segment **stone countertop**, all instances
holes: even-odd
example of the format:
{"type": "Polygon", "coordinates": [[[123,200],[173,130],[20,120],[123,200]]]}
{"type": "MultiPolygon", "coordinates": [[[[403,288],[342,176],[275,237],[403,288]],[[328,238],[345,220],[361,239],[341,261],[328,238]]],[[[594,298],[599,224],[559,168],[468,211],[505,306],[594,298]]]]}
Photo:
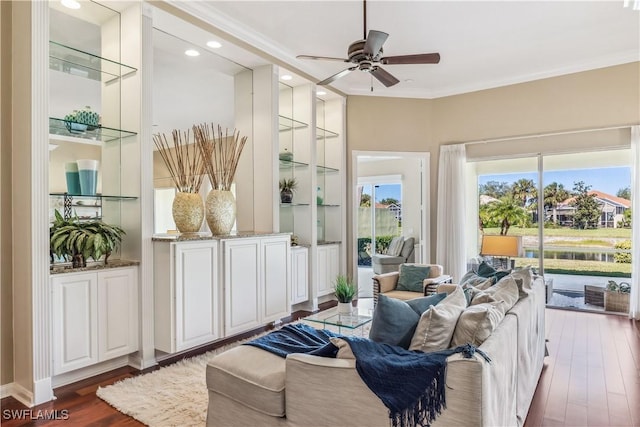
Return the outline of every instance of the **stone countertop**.
{"type": "Polygon", "coordinates": [[[72,268],[70,264],[55,264],[50,267],[50,275],[58,274],[73,273],[101,270],[134,266],[140,265],[140,261],[126,260],[110,260],[106,266],[103,262],[95,263],[87,263],[87,267],[76,268],[72,268]]]}
{"type": "Polygon", "coordinates": [[[182,234],[178,233],[174,234],[154,234],[152,237],[152,241],[157,242],[174,242],[187,241],[210,240],[219,240],[241,238],[271,236],[289,235],[292,233],[267,232],[245,231],[241,231],[226,235],[213,235],[210,233],[204,233],[200,232],[196,233],[186,233],[182,234]]]}

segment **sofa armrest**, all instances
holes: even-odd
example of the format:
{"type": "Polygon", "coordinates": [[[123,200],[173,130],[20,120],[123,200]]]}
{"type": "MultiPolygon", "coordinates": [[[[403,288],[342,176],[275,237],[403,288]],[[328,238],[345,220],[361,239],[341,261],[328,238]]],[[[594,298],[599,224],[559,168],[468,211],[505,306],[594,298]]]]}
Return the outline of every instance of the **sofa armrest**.
{"type": "Polygon", "coordinates": [[[428,278],[423,280],[423,294],[426,296],[434,294],[437,292],[437,288],[440,283],[444,283],[451,282],[451,276],[447,275],[441,275],[437,277],[428,278]]]}
{"type": "Polygon", "coordinates": [[[392,272],[373,276],[374,286],[374,290],[376,282],[377,282],[379,286],[378,291],[380,293],[384,293],[392,291],[396,288],[399,277],[399,272],[392,272]]]}

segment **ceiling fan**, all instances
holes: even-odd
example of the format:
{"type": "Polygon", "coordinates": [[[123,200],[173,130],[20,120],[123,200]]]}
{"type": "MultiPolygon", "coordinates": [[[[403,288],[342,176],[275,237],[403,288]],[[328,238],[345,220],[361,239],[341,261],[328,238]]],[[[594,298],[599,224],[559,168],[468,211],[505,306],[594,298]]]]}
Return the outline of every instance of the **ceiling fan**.
{"type": "Polygon", "coordinates": [[[437,64],[440,60],[440,53],[432,53],[382,57],[383,53],[383,45],[389,35],[381,31],[371,30],[367,33],[366,16],[366,0],[363,0],[364,34],[364,39],[351,43],[348,49],[348,59],[341,58],[320,56],[304,55],[297,55],[298,59],[328,60],[344,62],[356,64],[331,76],[317,83],[319,85],[327,85],[340,78],[345,76],[355,70],[365,71],[369,73],[387,87],[397,84],[399,80],[380,66],[380,64],[388,65],[411,64],[437,64]]]}

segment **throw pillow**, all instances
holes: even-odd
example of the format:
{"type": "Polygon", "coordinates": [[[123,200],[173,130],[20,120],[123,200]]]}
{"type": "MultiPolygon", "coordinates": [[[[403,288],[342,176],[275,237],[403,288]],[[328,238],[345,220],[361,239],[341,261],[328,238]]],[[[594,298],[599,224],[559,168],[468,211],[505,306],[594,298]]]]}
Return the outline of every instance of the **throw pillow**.
{"type": "Polygon", "coordinates": [[[423,291],[423,281],[430,275],[430,267],[424,266],[405,264],[401,264],[400,269],[398,283],[396,287],[397,290],[420,292],[421,294],[423,291]]]}
{"type": "Polygon", "coordinates": [[[531,270],[531,266],[525,266],[527,267],[515,269],[516,270],[512,271],[511,276],[514,277],[518,286],[520,294],[520,298],[527,296],[530,292],[532,288],[533,275],[531,270]]]}
{"type": "Polygon", "coordinates": [[[477,274],[482,277],[494,279],[494,284],[500,280],[504,277],[510,274],[511,270],[497,270],[493,267],[484,261],[478,266],[477,274]]]}
{"type": "Polygon", "coordinates": [[[341,338],[337,337],[331,337],[330,340],[332,344],[338,347],[338,351],[335,358],[342,359],[355,359],[355,357],[348,342],[341,338]]]}
{"type": "Polygon", "coordinates": [[[475,287],[481,289],[485,289],[493,284],[493,279],[484,277],[477,274],[473,271],[468,271],[460,280],[460,285],[464,287],[469,286],[475,287]]]}
{"type": "Polygon", "coordinates": [[[509,311],[517,302],[519,299],[519,292],[518,287],[514,278],[509,275],[501,280],[495,285],[474,295],[470,305],[475,305],[490,302],[505,301],[506,305],[505,308],[505,312],[509,311]]]}
{"type": "Polygon", "coordinates": [[[387,249],[386,254],[392,256],[397,256],[401,253],[404,241],[404,237],[402,236],[397,236],[392,239],[387,249]]]}
{"type": "Polygon", "coordinates": [[[445,295],[439,294],[427,297],[422,297],[407,301],[387,297],[381,293],[374,311],[369,336],[370,339],[377,342],[400,346],[406,349],[409,345],[414,333],[421,314],[431,306],[437,304],[444,299],[445,295]]]}
{"type": "Polygon", "coordinates": [[[438,305],[430,308],[421,315],[420,320],[413,336],[409,350],[418,350],[424,352],[430,352],[437,351],[449,348],[456,324],[460,315],[466,307],[466,300],[463,291],[461,287],[457,287],[455,291],[450,294],[438,305]]]}
{"type": "Polygon", "coordinates": [[[456,325],[451,345],[453,347],[469,343],[475,346],[479,346],[488,338],[505,316],[504,306],[505,306],[504,300],[499,302],[485,303],[474,305],[467,308],[460,316],[456,325]]]}

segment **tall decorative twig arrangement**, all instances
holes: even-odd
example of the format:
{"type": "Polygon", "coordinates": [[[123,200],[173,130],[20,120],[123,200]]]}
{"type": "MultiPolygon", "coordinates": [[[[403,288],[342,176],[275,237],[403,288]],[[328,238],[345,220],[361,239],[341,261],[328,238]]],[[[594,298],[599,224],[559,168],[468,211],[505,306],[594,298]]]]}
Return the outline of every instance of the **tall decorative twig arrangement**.
{"type": "Polygon", "coordinates": [[[196,143],[190,143],[189,131],[181,132],[177,130],[172,130],[172,144],[164,134],[153,135],[154,142],[167,168],[175,187],[178,191],[172,205],[173,219],[179,231],[183,233],[198,232],[201,226],[204,216],[204,204],[199,193],[206,172],[205,167],[206,162],[196,143]]]}
{"type": "Polygon", "coordinates": [[[211,182],[213,189],[224,190],[230,190],[237,168],[241,153],[247,140],[247,136],[240,138],[239,131],[235,130],[230,136],[228,128],[223,134],[221,126],[217,125],[217,135],[213,123],[209,126],[205,124],[193,127],[195,139],[205,160],[205,170],[211,182]]]}
{"type": "Polygon", "coordinates": [[[205,169],[213,188],[206,197],[206,220],[213,235],[228,235],[235,223],[236,209],[235,199],[230,190],[247,137],[240,137],[239,132],[235,130],[230,135],[228,129],[223,133],[221,126],[217,126],[217,133],[213,123],[209,126],[205,124],[193,127],[195,139],[205,161],[205,169]]]}
{"type": "Polygon", "coordinates": [[[205,169],[205,162],[201,151],[195,143],[189,144],[189,131],[172,130],[172,143],[169,142],[165,134],[158,134],[153,136],[154,142],[168,170],[172,180],[177,190],[181,192],[194,193],[198,193],[204,179],[205,169]]]}

